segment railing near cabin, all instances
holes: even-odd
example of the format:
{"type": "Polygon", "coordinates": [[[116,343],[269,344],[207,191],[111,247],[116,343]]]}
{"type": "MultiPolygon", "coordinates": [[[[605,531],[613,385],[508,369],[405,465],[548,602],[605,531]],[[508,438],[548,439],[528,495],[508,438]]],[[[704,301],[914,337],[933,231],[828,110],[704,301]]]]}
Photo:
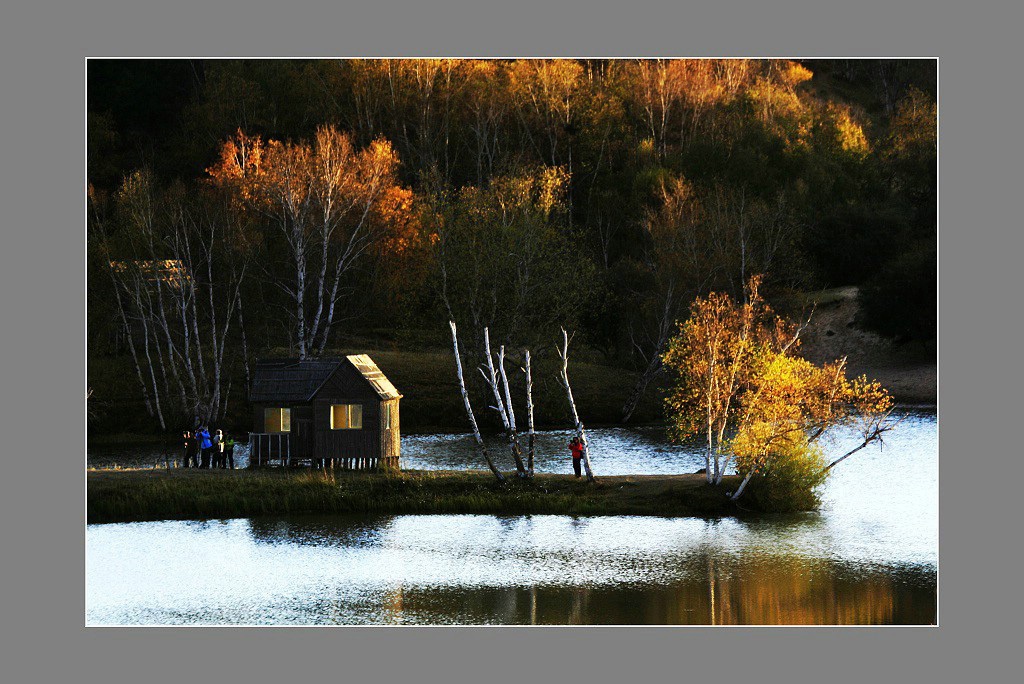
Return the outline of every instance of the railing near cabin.
{"type": "Polygon", "coordinates": [[[264,433],[255,433],[249,432],[249,459],[250,467],[257,467],[274,465],[286,466],[291,464],[291,434],[286,432],[264,433]]]}
{"type": "Polygon", "coordinates": [[[291,446],[291,434],[286,432],[264,433],[255,433],[249,432],[249,467],[277,466],[286,467],[307,463],[314,467],[325,467],[349,470],[375,470],[389,462],[394,466],[401,468],[398,458],[385,459],[359,456],[344,456],[333,458],[293,458],[291,446]]]}

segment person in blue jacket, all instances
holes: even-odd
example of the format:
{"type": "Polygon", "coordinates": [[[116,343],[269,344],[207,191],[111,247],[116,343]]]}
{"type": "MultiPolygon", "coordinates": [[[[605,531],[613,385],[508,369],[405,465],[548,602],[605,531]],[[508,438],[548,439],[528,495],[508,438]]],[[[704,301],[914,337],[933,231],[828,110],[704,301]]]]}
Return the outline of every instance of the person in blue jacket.
{"type": "Polygon", "coordinates": [[[201,457],[200,468],[208,469],[211,467],[212,447],[212,443],[209,431],[206,426],[203,426],[197,431],[196,436],[200,443],[201,457]]]}

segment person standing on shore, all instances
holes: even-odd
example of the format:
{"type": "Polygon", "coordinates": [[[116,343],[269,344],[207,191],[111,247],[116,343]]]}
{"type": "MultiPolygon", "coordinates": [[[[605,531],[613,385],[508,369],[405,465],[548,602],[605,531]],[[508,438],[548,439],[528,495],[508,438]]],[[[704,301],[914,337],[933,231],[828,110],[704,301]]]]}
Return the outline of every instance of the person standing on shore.
{"type": "Polygon", "coordinates": [[[207,426],[203,426],[196,432],[199,443],[200,455],[201,455],[199,467],[205,469],[210,468],[211,462],[212,443],[207,426]]]}
{"type": "Polygon", "coordinates": [[[224,468],[224,444],[223,433],[221,429],[217,429],[214,434],[212,440],[213,463],[213,467],[218,468],[224,468]]]}
{"type": "Polygon", "coordinates": [[[578,437],[573,437],[568,446],[571,452],[573,469],[576,478],[581,478],[581,463],[583,455],[583,445],[581,441],[578,437]]]}
{"type": "Polygon", "coordinates": [[[183,447],[184,447],[182,463],[182,468],[191,468],[194,457],[194,439],[191,431],[187,430],[183,432],[183,447]]]}
{"type": "Polygon", "coordinates": [[[234,469],[233,451],[235,446],[235,442],[233,438],[225,435],[224,442],[224,451],[225,467],[228,469],[234,469]]]}

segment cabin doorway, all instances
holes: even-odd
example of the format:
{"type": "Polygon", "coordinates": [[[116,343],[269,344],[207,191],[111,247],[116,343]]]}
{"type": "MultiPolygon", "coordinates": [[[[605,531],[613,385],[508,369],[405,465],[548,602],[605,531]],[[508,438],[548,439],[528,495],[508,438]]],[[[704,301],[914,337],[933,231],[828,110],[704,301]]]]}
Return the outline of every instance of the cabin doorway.
{"type": "Polygon", "coordinates": [[[294,421],[293,430],[293,460],[304,460],[313,458],[313,452],[314,432],[311,418],[300,418],[294,421]]]}

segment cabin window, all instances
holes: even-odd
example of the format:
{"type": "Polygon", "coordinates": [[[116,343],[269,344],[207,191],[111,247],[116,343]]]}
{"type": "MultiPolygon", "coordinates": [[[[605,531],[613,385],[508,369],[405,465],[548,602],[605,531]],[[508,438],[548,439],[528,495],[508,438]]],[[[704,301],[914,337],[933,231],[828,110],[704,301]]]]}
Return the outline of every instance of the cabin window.
{"type": "Polygon", "coordinates": [[[390,430],[391,426],[391,419],[390,421],[391,411],[390,406],[384,404],[383,408],[383,414],[382,427],[384,431],[390,430]]]}
{"type": "Polygon", "coordinates": [[[331,406],[331,429],[337,430],[342,429],[362,429],[362,405],[358,404],[340,404],[331,406]]]}
{"type": "Polygon", "coordinates": [[[286,432],[290,432],[290,424],[291,412],[290,408],[284,408],[278,407],[276,408],[266,408],[264,411],[264,431],[269,433],[286,432]]]}

